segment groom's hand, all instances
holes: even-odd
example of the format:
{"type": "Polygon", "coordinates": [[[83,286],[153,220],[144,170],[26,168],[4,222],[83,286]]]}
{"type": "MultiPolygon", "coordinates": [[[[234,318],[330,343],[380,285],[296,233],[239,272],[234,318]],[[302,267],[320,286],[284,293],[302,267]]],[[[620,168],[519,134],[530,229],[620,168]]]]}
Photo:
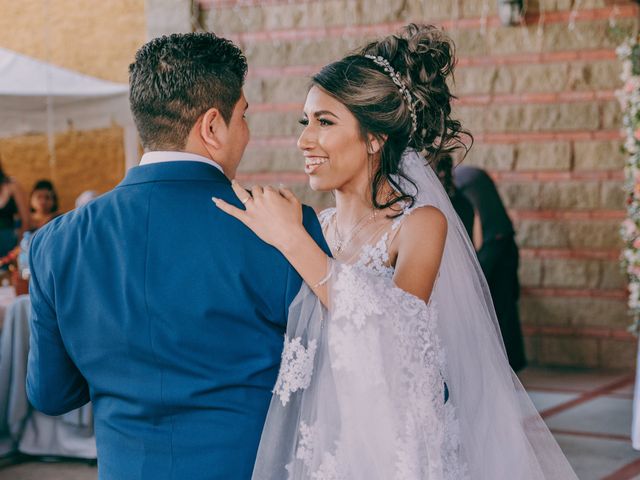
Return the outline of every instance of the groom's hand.
{"type": "Polygon", "coordinates": [[[270,186],[263,187],[254,186],[250,193],[234,180],[231,185],[237,198],[244,204],[245,210],[236,207],[218,198],[211,198],[218,208],[241,221],[265,242],[281,250],[287,247],[290,239],[294,237],[297,232],[304,229],[302,222],[302,207],[300,202],[290,189],[282,187],[277,189],[270,186]]]}

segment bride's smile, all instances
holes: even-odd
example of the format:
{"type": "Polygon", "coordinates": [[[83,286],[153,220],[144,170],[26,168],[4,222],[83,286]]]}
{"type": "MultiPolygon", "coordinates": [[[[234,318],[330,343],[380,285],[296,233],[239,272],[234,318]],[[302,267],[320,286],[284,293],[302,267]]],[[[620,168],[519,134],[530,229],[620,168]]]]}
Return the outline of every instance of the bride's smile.
{"type": "Polygon", "coordinates": [[[310,175],[314,173],[320,166],[328,162],[328,158],[326,157],[313,156],[309,155],[309,156],[305,155],[305,173],[310,175]]]}

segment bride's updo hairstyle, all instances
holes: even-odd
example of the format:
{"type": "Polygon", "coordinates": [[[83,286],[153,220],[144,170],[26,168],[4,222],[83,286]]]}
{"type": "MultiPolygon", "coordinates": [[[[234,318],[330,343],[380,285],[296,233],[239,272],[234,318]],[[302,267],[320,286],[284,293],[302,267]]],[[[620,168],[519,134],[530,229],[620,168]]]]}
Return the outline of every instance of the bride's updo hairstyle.
{"type": "Polygon", "coordinates": [[[462,127],[459,121],[451,118],[451,104],[454,97],[447,84],[447,78],[452,74],[455,63],[453,42],[436,26],[409,24],[398,33],[369,44],[355,53],[326,66],[312,78],[312,85],[317,86],[346,106],[359,122],[362,139],[368,143],[368,134],[372,134],[381,143],[380,161],[372,173],[371,194],[374,207],[380,209],[388,208],[400,201],[409,201],[412,206],[415,199],[393,180],[392,175],[398,175],[410,181],[400,170],[400,160],[405,148],[410,147],[422,152],[429,163],[434,163],[440,154],[449,152],[460,146],[467,148],[461,140],[462,135],[470,135],[462,127]],[[387,181],[399,192],[381,200],[379,193],[387,181]],[[401,85],[395,84],[390,71],[385,71],[385,59],[397,74],[401,85]],[[407,95],[401,91],[402,86],[406,87],[411,99],[414,112],[413,118],[407,95]]]}

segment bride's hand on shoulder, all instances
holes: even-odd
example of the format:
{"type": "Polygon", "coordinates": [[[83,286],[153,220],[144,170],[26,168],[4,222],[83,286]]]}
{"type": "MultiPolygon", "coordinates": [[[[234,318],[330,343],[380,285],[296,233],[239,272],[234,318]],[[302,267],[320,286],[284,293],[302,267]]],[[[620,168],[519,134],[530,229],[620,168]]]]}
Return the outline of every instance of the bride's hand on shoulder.
{"type": "Polygon", "coordinates": [[[218,198],[211,198],[218,208],[239,220],[249,228],[260,238],[267,243],[281,250],[287,247],[287,242],[299,231],[304,229],[302,222],[303,218],[302,205],[292,191],[284,187],[278,188],[267,186],[254,186],[250,193],[235,180],[231,184],[236,197],[244,204],[245,210],[236,207],[218,198]]]}

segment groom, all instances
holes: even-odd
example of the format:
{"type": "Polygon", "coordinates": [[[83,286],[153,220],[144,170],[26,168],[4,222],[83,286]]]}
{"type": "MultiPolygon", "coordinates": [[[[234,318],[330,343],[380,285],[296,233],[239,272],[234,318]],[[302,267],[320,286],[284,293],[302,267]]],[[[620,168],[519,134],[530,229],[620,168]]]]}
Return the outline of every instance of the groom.
{"type": "MultiPolygon", "coordinates": [[[[130,70],[130,104],[145,152],[141,161],[112,192],[46,225],[34,238],[30,249],[32,317],[27,390],[33,406],[46,414],[59,415],[93,401],[99,472],[101,480],[150,480],[249,479],[279,365],[288,307],[301,285],[301,279],[278,251],[267,245],[236,220],[219,210],[210,199],[215,196],[241,207],[230,185],[250,136],[244,115],[248,105],[242,90],[247,67],[245,58],[235,44],[211,34],[177,34],[152,40],[138,51],[130,70]]],[[[305,206],[303,223],[319,244],[326,248],[316,216],[305,206]]]]}

